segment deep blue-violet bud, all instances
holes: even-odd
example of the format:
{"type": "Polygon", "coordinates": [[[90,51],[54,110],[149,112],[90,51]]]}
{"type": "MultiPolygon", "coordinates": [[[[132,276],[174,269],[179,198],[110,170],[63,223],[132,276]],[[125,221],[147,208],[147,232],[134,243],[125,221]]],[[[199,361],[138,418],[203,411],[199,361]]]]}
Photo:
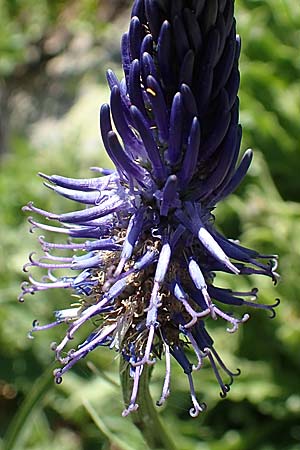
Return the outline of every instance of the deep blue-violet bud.
{"type": "Polygon", "coordinates": [[[81,204],[75,211],[62,214],[48,212],[29,203],[24,209],[40,216],[41,222],[29,217],[32,229],[39,228],[45,233],[67,238],[66,242],[39,237],[43,256],[31,254],[24,270],[36,267],[45,269],[47,273],[39,282],[31,273],[22,285],[21,302],[25,295],[49,289],[69,288],[79,297],[76,305],[69,304],[54,312],[54,322],[40,326],[35,320],[30,334],[64,324],[67,331],[61,342],[52,346],[61,367],[55,373],[55,380],[60,383],[64,374],[78,361],[95,349],[105,345],[115,349],[129,366],[134,381],[130,401],[123,413],[124,417],[138,408],[139,381],[145,365],[154,363],[164,355],[166,362],[166,373],[158,406],[165,401],[170,391],[171,355],[182,368],[187,377],[192,403],[190,414],[196,417],[205,405],[197,401],[192,374],[207,362],[212,368],[220,387],[221,396],[225,397],[235,376],[239,374],[228,369],[215,349],[213,340],[208,331],[211,320],[224,320],[231,334],[250,317],[248,313],[233,315],[231,310],[240,307],[267,309],[274,317],[278,301],[270,305],[259,303],[257,288],[240,293],[218,285],[217,272],[222,271],[235,277],[254,274],[266,275],[276,282],[277,256],[261,254],[225,237],[215,229],[212,211],[216,204],[236,189],[246,174],[252,159],[252,150],[247,150],[238,164],[241,133],[238,96],[240,43],[233,14],[235,0],[158,0],[135,0],[128,31],[122,38],[121,49],[124,78],[120,82],[111,70],[106,74],[111,93],[110,104],[101,105],[100,125],[103,144],[114,165],[114,170],[95,169],[99,174],[89,180],[39,174],[46,180],[45,185],[58,194],[81,204]],[[81,336],[91,328],[91,317],[96,328],[74,347],[77,330],[81,328],[81,336]],[[61,269],[68,269],[67,276],[60,276],[61,269]],[[187,350],[189,346],[194,352],[194,357],[187,350]]]}

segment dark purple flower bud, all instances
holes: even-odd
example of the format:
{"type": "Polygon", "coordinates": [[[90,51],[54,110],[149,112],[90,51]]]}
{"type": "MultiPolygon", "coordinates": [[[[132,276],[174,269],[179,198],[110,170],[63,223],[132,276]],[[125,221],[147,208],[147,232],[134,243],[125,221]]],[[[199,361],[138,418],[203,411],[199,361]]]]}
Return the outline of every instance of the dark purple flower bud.
{"type": "Polygon", "coordinates": [[[169,141],[168,144],[168,162],[173,166],[177,164],[180,160],[182,156],[182,138],[183,116],[183,107],[182,96],[179,92],[175,94],[172,104],[170,115],[169,141]]]}
{"type": "Polygon", "coordinates": [[[141,44],[142,40],[142,32],[143,34],[142,26],[138,17],[134,17],[131,19],[129,31],[130,51],[131,58],[132,60],[139,57],[141,44]]]}

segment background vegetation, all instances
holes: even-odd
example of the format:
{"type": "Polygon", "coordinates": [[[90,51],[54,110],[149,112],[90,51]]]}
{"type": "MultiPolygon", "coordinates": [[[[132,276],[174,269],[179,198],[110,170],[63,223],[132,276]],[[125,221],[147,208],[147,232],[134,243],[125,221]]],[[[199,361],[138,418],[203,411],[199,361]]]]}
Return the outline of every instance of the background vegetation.
{"type": "MultiPolygon", "coordinates": [[[[46,190],[36,175],[38,171],[88,177],[88,167],[109,165],[98,136],[98,108],[109,97],[105,81],[105,69],[111,67],[119,71],[119,35],[127,26],[129,1],[81,0],[0,0],[0,149],[1,157],[0,200],[1,207],[0,274],[0,433],[7,438],[5,449],[47,450],[144,449],[144,442],[129,420],[121,417],[122,404],[118,378],[118,362],[113,352],[100,349],[65,376],[63,385],[55,386],[50,375],[53,356],[48,344],[60,337],[57,331],[41,333],[33,340],[26,339],[32,320],[38,317],[44,323],[51,319],[52,311],[67,303],[68,293],[38,294],[20,306],[16,300],[23,276],[21,269],[30,251],[37,247],[36,236],[30,235],[21,207],[31,199],[48,210],[63,211],[66,203],[46,190]]],[[[160,415],[182,450],[300,450],[300,358],[299,354],[300,332],[300,203],[300,3],[294,0],[236,0],[236,17],[243,44],[241,63],[242,82],[240,93],[243,136],[242,150],[250,146],[255,149],[255,159],[246,181],[236,194],[217,208],[217,222],[225,234],[263,252],[279,254],[282,280],[275,288],[269,281],[254,277],[247,281],[238,279],[234,287],[256,286],[260,288],[262,302],[272,303],[277,296],[282,300],[276,318],[271,320],[262,312],[252,313],[250,321],[235,335],[228,335],[221,323],[214,331],[216,347],[231,368],[240,367],[243,371],[226,400],[219,399],[217,385],[208,366],[196,376],[198,390],[209,406],[208,411],[195,420],[188,416],[189,402],[187,382],[180,369],[174,366],[172,394],[160,415]]],[[[158,398],[163,368],[155,367],[152,386],[154,398],[158,398]]]]}

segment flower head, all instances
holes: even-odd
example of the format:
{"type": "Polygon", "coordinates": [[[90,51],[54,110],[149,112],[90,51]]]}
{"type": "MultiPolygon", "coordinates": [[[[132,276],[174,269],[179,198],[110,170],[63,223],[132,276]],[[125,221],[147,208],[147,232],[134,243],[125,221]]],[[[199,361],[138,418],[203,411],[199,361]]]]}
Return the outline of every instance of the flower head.
{"type": "Polygon", "coordinates": [[[67,236],[69,243],[55,243],[39,238],[44,255],[38,259],[31,255],[25,270],[34,266],[45,268],[48,274],[41,282],[29,275],[29,282],[24,283],[22,295],[53,288],[68,288],[76,292],[80,299],[77,304],[55,312],[55,320],[46,326],[34,323],[31,333],[63,324],[67,327],[65,338],[53,347],[61,368],[55,372],[56,382],[61,382],[63,374],[94,349],[104,345],[116,349],[130,366],[134,381],[130,403],[124,411],[124,416],[136,409],[139,380],[144,367],[165,356],[166,368],[161,397],[157,404],[162,404],[170,393],[171,355],[180,365],[187,376],[193,405],[189,413],[194,417],[205,407],[197,401],[192,378],[193,371],[200,369],[204,360],[210,361],[220,387],[222,397],[226,396],[233,378],[239,372],[231,372],[220,358],[206,329],[209,320],[221,319],[228,323],[227,331],[233,332],[249,318],[248,314],[234,316],[227,310],[240,306],[270,310],[273,317],[275,305],[257,303],[257,288],[247,292],[237,292],[215,285],[215,273],[221,271],[237,276],[256,274],[266,275],[276,282],[276,257],[260,254],[226,238],[215,229],[212,211],[218,202],[235,190],[247,172],[253,154],[249,149],[237,165],[241,138],[238,96],[239,80],[238,61],[241,47],[233,15],[233,0],[208,1],[135,0],[129,30],[122,38],[122,61],[125,76],[120,82],[111,70],[106,74],[111,91],[110,104],[101,106],[100,121],[102,138],[107,152],[115,166],[115,170],[96,169],[100,175],[90,179],[77,179],[39,174],[46,180],[45,185],[64,197],[84,204],[86,208],[63,214],[48,212],[29,203],[24,209],[52,221],[54,226],[29,218],[32,227],[67,236]],[[92,317],[95,328],[77,348],[69,349],[70,340],[92,317]],[[56,269],[74,269],[75,276],[56,277],[56,269]],[[196,364],[191,363],[186,348],[193,348],[196,364]],[[223,381],[222,372],[229,382],[223,381]]]}

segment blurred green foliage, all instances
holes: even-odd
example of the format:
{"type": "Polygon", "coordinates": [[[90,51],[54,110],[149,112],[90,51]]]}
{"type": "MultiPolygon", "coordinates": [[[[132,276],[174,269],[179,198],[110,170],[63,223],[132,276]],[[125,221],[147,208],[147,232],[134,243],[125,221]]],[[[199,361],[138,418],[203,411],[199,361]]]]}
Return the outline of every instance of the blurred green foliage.
{"type": "MultiPolygon", "coordinates": [[[[49,34],[57,27],[63,27],[66,32],[75,33],[83,29],[92,31],[94,36],[101,36],[101,32],[107,25],[100,13],[102,8],[106,8],[109,2],[94,0],[77,0],[73,1],[57,0],[39,0],[38,2],[34,0],[0,0],[0,52],[1,56],[0,65],[0,75],[9,76],[21,64],[31,63],[37,56],[37,45],[49,34]]],[[[126,3],[121,1],[119,4],[126,3]]]]}
{"type": "Polygon", "coordinates": [[[263,152],[269,165],[276,185],[284,199],[299,201],[300,197],[299,184],[295,183],[300,169],[300,160],[299,156],[300,146],[299,138],[300,134],[300,91],[299,87],[300,69],[300,3],[292,0],[250,0],[242,1],[238,0],[236,6],[238,21],[238,30],[242,37],[243,46],[241,64],[242,69],[241,90],[242,121],[244,128],[244,140],[247,146],[251,146],[263,152]]]}
{"type": "MultiPolygon", "coordinates": [[[[0,0],[0,93],[5,100],[2,110],[7,113],[6,153],[2,153],[0,187],[1,216],[0,329],[0,429],[2,438],[7,432],[11,439],[4,448],[39,450],[145,449],[144,442],[129,420],[121,417],[122,404],[116,355],[107,349],[101,349],[71,371],[60,386],[53,386],[49,372],[53,357],[48,343],[59,339],[60,331],[40,333],[33,341],[26,338],[33,319],[38,318],[44,323],[51,319],[52,311],[68,305],[69,293],[54,292],[37,295],[19,306],[16,299],[23,276],[21,268],[31,250],[38,249],[35,236],[30,235],[21,207],[30,200],[48,210],[63,211],[68,204],[45,189],[36,175],[37,171],[75,176],[88,176],[88,166],[109,164],[98,136],[98,107],[109,98],[104,81],[104,71],[108,66],[118,67],[114,60],[121,30],[126,26],[126,15],[117,15],[117,2],[86,0],[70,2],[60,0],[0,0]],[[116,9],[108,14],[115,20],[108,25],[102,12],[113,5],[116,9]]],[[[259,287],[261,302],[272,303],[276,297],[282,298],[277,317],[271,321],[264,312],[253,313],[250,320],[234,336],[227,334],[221,322],[214,330],[216,346],[230,368],[240,367],[242,371],[226,400],[218,398],[218,388],[210,369],[206,366],[195,378],[198,391],[210,408],[197,420],[188,416],[189,402],[187,379],[174,363],[171,395],[160,415],[182,450],[300,450],[300,389],[299,385],[300,291],[298,280],[300,263],[300,159],[299,155],[300,117],[300,3],[293,0],[236,0],[236,17],[243,44],[241,63],[241,120],[244,131],[242,149],[251,146],[255,151],[255,159],[246,181],[239,190],[216,209],[217,223],[226,235],[262,252],[279,254],[282,279],[277,287],[258,277],[230,280],[230,288],[259,287]]],[[[159,397],[164,368],[162,363],[155,368],[152,386],[154,400],[159,397]]],[[[225,275],[220,281],[225,287],[228,281],[225,275]]]]}

